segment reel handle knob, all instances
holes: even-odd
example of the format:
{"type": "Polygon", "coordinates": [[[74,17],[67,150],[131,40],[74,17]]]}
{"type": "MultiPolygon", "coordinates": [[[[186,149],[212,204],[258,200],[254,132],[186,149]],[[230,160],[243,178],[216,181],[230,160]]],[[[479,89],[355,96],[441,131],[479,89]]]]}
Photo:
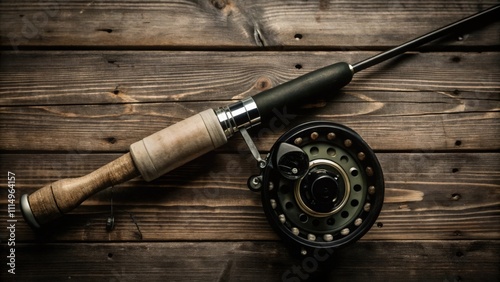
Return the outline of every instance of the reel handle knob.
{"type": "Polygon", "coordinates": [[[277,158],[277,167],[281,175],[286,178],[290,180],[295,180],[301,178],[308,172],[309,164],[309,158],[307,154],[300,148],[296,146],[292,145],[288,143],[281,143],[278,149],[277,158]]]}

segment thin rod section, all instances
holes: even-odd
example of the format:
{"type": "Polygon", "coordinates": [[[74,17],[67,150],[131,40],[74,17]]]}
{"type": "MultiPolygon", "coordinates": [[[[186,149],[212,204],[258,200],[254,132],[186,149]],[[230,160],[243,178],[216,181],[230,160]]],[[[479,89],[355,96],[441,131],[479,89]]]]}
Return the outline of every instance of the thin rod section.
{"type": "Polygon", "coordinates": [[[364,60],[353,65],[353,72],[355,73],[380,63],[386,60],[425,44],[451,33],[454,33],[462,29],[467,26],[472,25],[491,16],[495,16],[497,21],[500,17],[500,5],[496,5],[488,9],[463,19],[421,36],[396,47],[364,60]]]}

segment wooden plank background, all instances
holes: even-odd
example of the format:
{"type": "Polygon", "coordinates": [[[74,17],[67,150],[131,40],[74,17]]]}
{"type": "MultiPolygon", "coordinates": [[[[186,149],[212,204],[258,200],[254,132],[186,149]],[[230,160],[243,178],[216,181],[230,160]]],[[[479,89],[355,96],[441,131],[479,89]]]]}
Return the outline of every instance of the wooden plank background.
{"type": "Polygon", "coordinates": [[[239,0],[169,1],[5,1],[0,2],[0,173],[4,176],[0,191],[1,281],[105,280],[206,281],[300,281],[308,278],[320,281],[498,281],[500,277],[500,138],[500,22],[491,23],[448,37],[360,73],[337,95],[305,105],[289,123],[271,131],[251,130],[259,149],[265,153],[285,130],[305,121],[321,119],[345,124],[359,133],[377,153],[386,178],[386,196],[379,220],[359,242],[336,252],[323,274],[314,278],[307,272],[312,266],[290,256],[266,221],[258,195],[246,189],[246,178],[257,171],[241,137],[234,137],[228,144],[148,184],[140,177],[97,194],[44,233],[36,234],[25,224],[16,205],[16,275],[7,274],[7,171],[16,173],[16,198],[61,178],[81,176],[125,153],[131,143],[204,109],[222,106],[272,87],[323,66],[340,61],[354,63],[414,37],[499,3],[499,1],[366,1],[243,1],[239,0]],[[117,226],[111,233],[104,230],[112,199],[117,226]],[[293,274],[297,267],[304,272],[293,274]]]}

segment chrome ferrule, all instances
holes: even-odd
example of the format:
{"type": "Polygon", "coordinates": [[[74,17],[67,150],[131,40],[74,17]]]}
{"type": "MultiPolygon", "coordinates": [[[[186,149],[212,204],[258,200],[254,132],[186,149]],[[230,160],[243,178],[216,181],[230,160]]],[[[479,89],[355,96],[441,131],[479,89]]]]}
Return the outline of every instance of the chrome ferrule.
{"type": "Polygon", "coordinates": [[[228,106],[217,108],[215,112],[222,128],[227,138],[231,137],[234,133],[238,132],[242,128],[249,128],[254,126],[260,124],[261,118],[258,108],[252,97],[249,97],[228,106]]]}

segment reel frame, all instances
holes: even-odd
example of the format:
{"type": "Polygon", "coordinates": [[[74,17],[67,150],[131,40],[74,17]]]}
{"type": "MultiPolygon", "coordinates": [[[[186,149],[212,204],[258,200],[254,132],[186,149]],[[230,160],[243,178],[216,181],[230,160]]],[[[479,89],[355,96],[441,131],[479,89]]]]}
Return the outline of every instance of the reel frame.
{"type": "Polygon", "coordinates": [[[261,175],[250,177],[248,183],[249,190],[261,192],[262,203],[268,222],[294,254],[306,255],[317,249],[336,249],[358,240],[374,225],[382,208],[385,188],[382,170],[377,158],[366,142],[353,130],[343,125],[324,121],[313,121],[296,126],[281,136],[273,146],[265,161],[265,166],[260,165],[261,175]],[[304,173],[293,166],[303,167],[306,160],[308,168],[304,173]],[[293,152],[288,155],[284,155],[284,146],[287,152],[293,152]],[[306,155],[298,158],[299,151],[306,155]],[[298,175],[290,176],[292,170],[298,175]]]}

